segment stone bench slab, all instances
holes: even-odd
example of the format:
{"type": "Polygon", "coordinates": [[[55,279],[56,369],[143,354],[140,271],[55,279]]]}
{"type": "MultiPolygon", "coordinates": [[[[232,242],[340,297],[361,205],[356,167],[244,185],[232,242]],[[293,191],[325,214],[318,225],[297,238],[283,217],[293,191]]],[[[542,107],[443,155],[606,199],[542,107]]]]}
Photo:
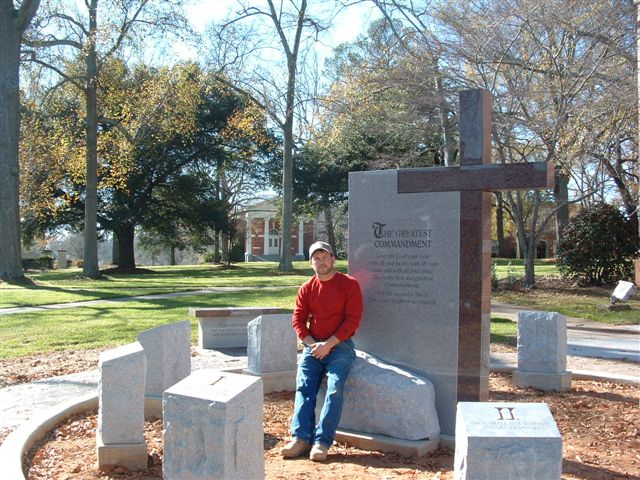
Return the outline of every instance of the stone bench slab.
{"type": "Polygon", "coordinates": [[[250,321],[260,315],[281,313],[283,308],[273,307],[237,307],[215,308],[196,308],[192,307],[188,309],[190,315],[196,317],[198,321],[198,346],[203,349],[211,349],[241,347],[247,347],[247,326],[250,321]]]}

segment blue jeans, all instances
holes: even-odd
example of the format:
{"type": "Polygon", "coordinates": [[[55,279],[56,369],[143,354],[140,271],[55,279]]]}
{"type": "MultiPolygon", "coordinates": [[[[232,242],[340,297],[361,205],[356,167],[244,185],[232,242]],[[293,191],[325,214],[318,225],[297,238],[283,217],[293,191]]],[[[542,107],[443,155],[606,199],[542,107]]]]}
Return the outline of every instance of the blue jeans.
{"type": "Polygon", "coordinates": [[[335,346],[327,357],[321,360],[313,357],[310,347],[305,346],[298,366],[294,410],[291,427],[292,436],[298,439],[315,444],[319,443],[327,447],[332,445],[341,415],[344,395],[344,386],[355,357],[354,343],[350,340],[346,340],[335,346]],[[316,398],[325,374],[327,378],[327,390],[324,402],[317,424],[315,418],[316,398]]]}

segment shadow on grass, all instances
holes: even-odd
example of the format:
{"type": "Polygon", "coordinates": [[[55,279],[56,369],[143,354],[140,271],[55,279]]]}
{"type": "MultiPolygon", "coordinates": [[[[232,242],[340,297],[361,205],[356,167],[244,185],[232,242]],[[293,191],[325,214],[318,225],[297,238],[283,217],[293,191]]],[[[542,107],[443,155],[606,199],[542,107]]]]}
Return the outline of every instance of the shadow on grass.
{"type": "Polygon", "coordinates": [[[514,347],[517,347],[517,324],[509,319],[501,318],[491,318],[491,327],[490,342],[496,344],[501,344],[514,347]]]}

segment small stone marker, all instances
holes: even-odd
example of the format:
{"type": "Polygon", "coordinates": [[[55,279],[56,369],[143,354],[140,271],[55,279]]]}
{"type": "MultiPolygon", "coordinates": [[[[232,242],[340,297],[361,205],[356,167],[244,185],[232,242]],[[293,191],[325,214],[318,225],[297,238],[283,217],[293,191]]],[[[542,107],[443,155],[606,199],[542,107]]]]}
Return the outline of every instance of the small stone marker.
{"type": "Polygon", "coordinates": [[[67,267],[67,254],[66,249],[59,249],[58,252],[57,265],[57,269],[66,269],[67,267]]]}
{"type": "Polygon", "coordinates": [[[542,403],[459,402],[457,407],[455,443],[454,476],[455,480],[552,480],[561,478],[562,466],[562,439],[555,422],[547,405],[542,403]]]}
{"type": "Polygon", "coordinates": [[[555,312],[546,312],[532,311],[518,313],[518,367],[513,374],[513,384],[522,387],[532,387],[544,390],[567,391],[571,389],[572,373],[566,370],[567,335],[566,330],[566,317],[555,312]]]}
{"type": "Polygon", "coordinates": [[[248,365],[243,373],[262,377],[264,393],[286,390],[293,391],[296,385],[297,353],[297,339],[292,327],[292,314],[278,314],[276,315],[261,315],[248,323],[248,344],[247,349],[248,365]]]}
{"type": "Polygon", "coordinates": [[[209,349],[243,347],[247,347],[247,326],[250,320],[262,314],[275,314],[283,312],[281,308],[273,307],[230,307],[226,308],[189,308],[189,314],[198,318],[199,332],[199,348],[209,349]]]}
{"type": "Polygon", "coordinates": [[[229,373],[211,369],[205,369],[196,371],[164,392],[163,401],[164,443],[163,478],[167,480],[252,479],[264,479],[263,412],[263,397],[261,380],[257,377],[229,373]]]}
{"type": "Polygon", "coordinates": [[[97,435],[97,458],[99,467],[107,465],[121,465],[131,470],[147,469],[147,454],[144,436],[144,396],[146,365],[146,360],[142,346],[137,342],[123,346],[101,353],[99,359],[99,409],[97,435]]]}
{"type": "Polygon", "coordinates": [[[145,394],[145,417],[153,416],[162,417],[162,395],[165,390],[190,374],[191,370],[190,342],[191,336],[190,321],[185,321],[168,324],[146,330],[138,334],[138,341],[143,347],[147,362],[145,394]]]}
{"type": "Polygon", "coordinates": [[[633,283],[625,281],[619,281],[611,297],[612,303],[619,301],[626,301],[633,297],[637,292],[637,287],[633,283]]]}

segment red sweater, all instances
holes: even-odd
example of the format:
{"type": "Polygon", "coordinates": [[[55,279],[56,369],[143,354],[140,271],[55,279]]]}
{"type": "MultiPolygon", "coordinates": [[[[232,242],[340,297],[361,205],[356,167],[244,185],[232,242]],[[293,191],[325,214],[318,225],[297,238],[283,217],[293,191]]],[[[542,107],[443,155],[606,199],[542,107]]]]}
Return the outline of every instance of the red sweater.
{"type": "Polygon", "coordinates": [[[310,335],[318,340],[325,340],[334,335],[341,341],[347,340],[353,336],[359,326],[363,309],[363,301],[360,287],[356,279],[337,271],[329,281],[322,281],[315,275],[300,287],[297,298],[292,320],[293,328],[300,340],[310,335]]]}

